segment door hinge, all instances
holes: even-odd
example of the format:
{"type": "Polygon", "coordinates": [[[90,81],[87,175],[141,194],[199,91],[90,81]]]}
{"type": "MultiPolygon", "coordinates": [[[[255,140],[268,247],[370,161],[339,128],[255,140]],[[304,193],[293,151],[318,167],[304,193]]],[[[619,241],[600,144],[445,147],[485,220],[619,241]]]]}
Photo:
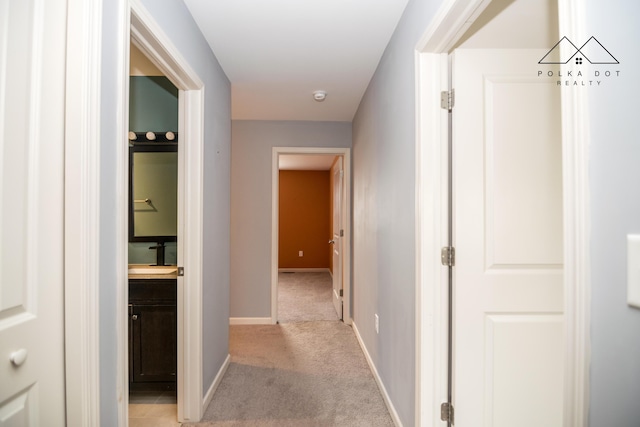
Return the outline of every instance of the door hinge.
{"type": "Polygon", "coordinates": [[[455,248],[453,247],[447,246],[449,247],[442,247],[441,252],[441,259],[442,265],[452,267],[455,265],[455,248]]]}
{"type": "Polygon", "coordinates": [[[442,403],[441,406],[441,420],[444,421],[448,422],[453,425],[454,423],[454,408],[452,404],[450,403],[442,403]]]}
{"type": "Polygon", "coordinates": [[[339,235],[340,237],[344,237],[344,231],[345,230],[341,229],[339,235]]]}
{"type": "Polygon", "coordinates": [[[341,289],[339,293],[339,296],[342,297],[343,297],[343,290],[341,289]]]}
{"type": "Polygon", "coordinates": [[[181,277],[184,276],[184,267],[178,267],[177,270],[177,276],[181,277]]]}
{"type": "Polygon", "coordinates": [[[451,91],[442,91],[441,94],[441,108],[446,110],[451,111],[454,106],[455,100],[455,94],[454,89],[449,90],[451,91]]]}

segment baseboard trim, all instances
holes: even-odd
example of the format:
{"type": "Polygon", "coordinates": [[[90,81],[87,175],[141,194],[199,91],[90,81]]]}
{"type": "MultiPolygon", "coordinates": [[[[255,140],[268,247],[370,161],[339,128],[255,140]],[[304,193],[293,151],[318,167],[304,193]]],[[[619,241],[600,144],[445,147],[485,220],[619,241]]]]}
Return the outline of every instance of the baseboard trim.
{"type": "Polygon", "coordinates": [[[271,317],[260,317],[252,318],[236,317],[232,317],[228,320],[230,325],[264,325],[273,324],[271,317]]]}
{"type": "Polygon", "coordinates": [[[367,362],[373,375],[385,403],[389,411],[391,417],[396,427],[403,427],[403,425],[382,381],[363,341],[355,322],[352,322],[352,327],[358,342],[365,356],[367,362]]]}
{"type": "Polygon", "coordinates": [[[219,385],[227,370],[230,363],[230,355],[227,356],[210,387],[209,388],[206,393],[203,400],[202,414],[204,414],[212,399],[219,385]]]}
{"type": "Polygon", "coordinates": [[[280,268],[279,267],[278,272],[283,273],[303,273],[322,272],[330,272],[329,268],[280,268]]]}

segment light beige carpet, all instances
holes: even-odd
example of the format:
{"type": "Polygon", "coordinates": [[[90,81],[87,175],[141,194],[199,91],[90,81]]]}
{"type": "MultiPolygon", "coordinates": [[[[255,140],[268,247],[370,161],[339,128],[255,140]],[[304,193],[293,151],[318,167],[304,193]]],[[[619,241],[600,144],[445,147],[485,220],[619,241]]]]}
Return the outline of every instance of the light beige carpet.
{"type": "Polygon", "coordinates": [[[332,301],[333,284],[331,275],[327,272],[297,272],[295,273],[279,273],[278,290],[278,319],[280,323],[323,320],[338,320],[332,301]]]}
{"type": "MultiPolygon", "coordinates": [[[[279,325],[239,325],[230,327],[230,343],[231,363],[200,423],[183,424],[187,426],[255,426],[260,427],[327,426],[394,426],[362,352],[351,328],[342,322],[333,314],[333,320],[301,321],[300,313],[291,316],[280,309],[279,319],[290,319],[290,323],[283,323],[279,325]]],[[[325,296],[318,297],[333,311],[329,294],[328,303],[325,296]]],[[[327,313],[327,309],[318,311],[327,313]]],[[[311,306],[318,305],[312,301],[311,306]]]]}

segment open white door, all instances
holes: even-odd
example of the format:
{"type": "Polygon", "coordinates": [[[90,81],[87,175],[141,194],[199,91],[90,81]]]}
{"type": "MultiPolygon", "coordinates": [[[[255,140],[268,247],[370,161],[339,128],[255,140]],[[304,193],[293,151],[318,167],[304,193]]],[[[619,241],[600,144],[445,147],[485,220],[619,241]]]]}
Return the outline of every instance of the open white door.
{"type": "Polygon", "coordinates": [[[332,273],[333,281],[333,303],[339,319],[343,319],[343,291],[342,238],[342,215],[343,161],[343,157],[338,157],[331,171],[333,178],[333,188],[332,192],[333,200],[332,231],[332,239],[330,243],[333,245],[333,269],[332,273]]]}
{"type": "Polygon", "coordinates": [[[532,73],[532,67],[545,52],[536,50],[455,50],[453,55],[452,84],[456,94],[453,112],[453,243],[455,247],[454,283],[453,402],[455,409],[455,426],[464,427],[488,426],[550,427],[563,425],[563,240],[562,217],[562,164],[560,92],[553,82],[544,81],[532,73]]]}
{"type": "Polygon", "coordinates": [[[0,5],[0,302],[0,426],[65,426],[65,412],[63,293],[64,216],[64,152],[66,33],[66,0],[1,0],[0,5]]]}

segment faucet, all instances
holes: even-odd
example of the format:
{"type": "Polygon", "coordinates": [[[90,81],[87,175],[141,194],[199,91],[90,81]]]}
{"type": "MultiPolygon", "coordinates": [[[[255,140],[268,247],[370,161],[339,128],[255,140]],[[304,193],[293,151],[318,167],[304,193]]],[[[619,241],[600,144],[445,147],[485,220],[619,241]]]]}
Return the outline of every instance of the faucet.
{"type": "Polygon", "coordinates": [[[164,242],[158,242],[156,246],[152,246],[148,248],[151,250],[152,249],[156,249],[156,265],[159,266],[163,266],[165,262],[165,246],[164,242]]]}

